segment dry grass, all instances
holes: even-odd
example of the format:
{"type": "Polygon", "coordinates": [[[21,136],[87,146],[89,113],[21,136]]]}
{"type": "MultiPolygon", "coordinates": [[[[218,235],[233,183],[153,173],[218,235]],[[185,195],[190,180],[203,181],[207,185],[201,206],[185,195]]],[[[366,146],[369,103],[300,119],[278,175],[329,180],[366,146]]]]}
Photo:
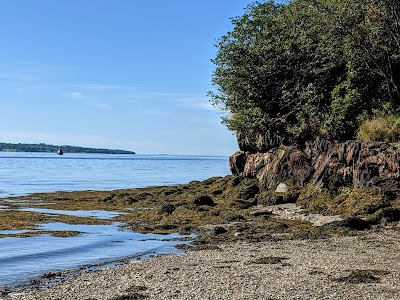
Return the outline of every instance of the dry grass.
{"type": "Polygon", "coordinates": [[[361,125],[359,129],[358,136],[360,140],[367,141],[371,141],[394,142],[400,142],[400,117],[392,115],[388,115],[388,116],[365,120],[361,125]]]}

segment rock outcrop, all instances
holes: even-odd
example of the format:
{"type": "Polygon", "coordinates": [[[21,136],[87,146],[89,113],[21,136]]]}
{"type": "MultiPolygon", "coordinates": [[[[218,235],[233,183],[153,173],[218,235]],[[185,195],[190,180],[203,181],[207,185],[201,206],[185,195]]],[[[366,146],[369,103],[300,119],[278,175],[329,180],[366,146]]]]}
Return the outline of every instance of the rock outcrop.
{"type": "Polygon", "coordinates": [[[324,140],[317,140],[306,144],[304,148],[292,146],[284,146],[257,152],[257,147],[249,147],[252,151],[239,151],[230,157],[230,168],[233,174],[238,176],[258,179],[265,189],[275,189],[282,182],[289,184],[290,186],[303,187],[309,184],[322,188],[334,190],[344,187],[357,189],[364,188],[373,188],[382,192],[397,192],[400,187],[400,144],[377,142],[347,141],[342,143],[324,140]]]}

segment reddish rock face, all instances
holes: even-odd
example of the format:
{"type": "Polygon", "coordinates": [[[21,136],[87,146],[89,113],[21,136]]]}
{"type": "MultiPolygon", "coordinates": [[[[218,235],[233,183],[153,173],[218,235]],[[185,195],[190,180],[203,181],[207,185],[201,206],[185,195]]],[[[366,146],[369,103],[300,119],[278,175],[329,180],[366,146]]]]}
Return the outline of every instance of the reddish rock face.
{"type": "Polygon", "coordinates": [[[321,140],[306,144],[304,149],[291,146],[283,146],[263,152],[255,152],[255,153],[240,151],[230,157],[230,167],[232,174],[252,178],[256,178],[267,188],[275,188],[281,182],[289,182],[297,186],[302,186],[310,184],[333,189],[341,187],[366,188],[376,188],[382,191],[397,191],[400,187],[400,148],[398,144],[393,143],[350,141],[341,143],[321,140]]]}
{"type": "Polygon", "coordinates": [[[310,160],[303,151],[289,147],[276,148],[265,153],[256,153],[236,152],[230,159],[230,167],[233,174],[251,178],[256,178],[268,189],[276,188],[280,182],[285,182],[289,181],[297,185],[301,186],[308,181],[313,172],[310,160]]]}

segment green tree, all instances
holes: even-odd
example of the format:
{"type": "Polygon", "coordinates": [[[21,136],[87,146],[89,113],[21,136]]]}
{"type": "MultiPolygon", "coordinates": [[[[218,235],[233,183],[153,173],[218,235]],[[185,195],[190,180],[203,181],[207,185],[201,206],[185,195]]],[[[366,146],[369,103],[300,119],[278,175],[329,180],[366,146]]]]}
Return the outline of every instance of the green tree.
{"type": "Polygon", "coordinates": [[[211,102],[230,114],[223,120],[229,129],[236,131],[245,144],[253,144],[249,149],[266,149],[283,144],[303,143],[318,136],[336,139],[353,138],[363,117],[388,107],[388,102],[396,110],[399,106],[399,43],[400,39],[399,22],[399,4],[392,0],[296,0],[285,5],[277,4],[272,1],[252,3],[248,6],[244,15],[231,20],[235,28],[219,39],[216,44],[218,51],[216,58],[212,60],[216,66],[212,80],[215,89],[209,93],[211,102]]]}
{"type": "Polygon", "coordinates": [[[400,62],[400,2],[395,0],[370,0],[364,6],[362,19],[355,27],[353,33],[350,37],[348,50],[351,55],[348,55],[353,68],[359,68],[365,73],[374,73],[382,78],[388,96],[395,106],[400,106],[400,76],[399,72],[400,62]]]}

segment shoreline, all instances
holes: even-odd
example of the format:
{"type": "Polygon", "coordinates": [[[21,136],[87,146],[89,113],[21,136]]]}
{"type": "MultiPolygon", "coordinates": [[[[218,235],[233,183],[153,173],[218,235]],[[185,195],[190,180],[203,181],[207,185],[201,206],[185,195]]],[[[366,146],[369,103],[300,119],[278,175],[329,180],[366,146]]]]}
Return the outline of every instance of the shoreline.
{"type": "Polygon", "coordinates": [[[93,264],[86,264],[75,268],[58,271],[53,270],[42,274],[33,279],[29,282],[17,284],[0,290],[0,299],[10,299],[6,297],[14,297],[22,292],[40,290],[51,288],[55,286],[69,281],[89,273],[93,273],[101,271],[104,269],[112,269],[135,262],[139,262],[151,259],[155,257],[166,255],[178,255],[186,253],[182,250],[179,252],[174,252],[165,254],[153,252],[141,253],[115,259],[103,261],[93,264]]]}
{"type": "Polygon", "coordinates": [[[25,291],[19,294],[9,295],[7,299],[35,300],[40,299],[101,299],[108,300],[131,299],[393,299],[400,294],[400,287],[398,283],[400,279],[400,235],[398,230],[383,230],[379,232],[370,231],[349,236],[333,236],[328,238],[311,240],[303,239],[285,239],[273,241],[224,243],[219,245],[218,249],[193,251],[183,254],[158,256],[141,262],[133,262],[111,269],[105,269],[77,276],[49,288],[25,291]]]}
{"type": "MultiPolygon", "coordinates": [[[[1,299],[101,299],[109,300],[140,299],[298,299],[296,295],[309,299],[393,299],[393,293],[400,293],[395,283],[399,281],[400,226],[398,222],[387,224],[370,225],[361,219],[319,215],[290,203],[270,205],[259,205],[255,191],[256,181],[249,179],[228,176],[210,178],[202,182],[194,181],[187,184],[122,190],[43,193],[20,197],[21,203],[11,203],[16,208],[39,203],[41,207],[62,210],[83,210],[94,209],[127,212],[114,219],[134,231],[145,233],[165,233],[178,232],[182,234],[198,233],[191,246],[181,245],[180,249],[192,251],[177,255],[164,255],[139,262],[131,262],[111,269],[107,268],[85,274],[69,277],[64,281],[48,288],[27,287],[17,294],[3,294],[1,299]]],[[[14,226],[34,226],[38,218],[32,218],[25,224],[14,224],[14,226]]],[[[63,218],[63,222],[89,222],[83,219],[63,218]]],[[[40,222],[54,221],[55,216],[48,216],[40,222]]]]}

